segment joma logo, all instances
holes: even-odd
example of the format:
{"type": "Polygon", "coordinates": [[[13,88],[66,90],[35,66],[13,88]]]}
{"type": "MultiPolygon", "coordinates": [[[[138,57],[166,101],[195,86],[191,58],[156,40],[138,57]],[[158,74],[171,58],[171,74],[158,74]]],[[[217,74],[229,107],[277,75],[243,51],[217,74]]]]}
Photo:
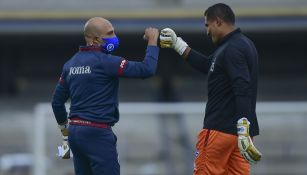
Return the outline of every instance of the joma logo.
{"type": "Polygon", "coordinates": [[[90,74],[91,72],[91,67],[89,66],[79,66],[77,67],[70,67],[70,70],[69,75],[82,74],[90,74]]]}

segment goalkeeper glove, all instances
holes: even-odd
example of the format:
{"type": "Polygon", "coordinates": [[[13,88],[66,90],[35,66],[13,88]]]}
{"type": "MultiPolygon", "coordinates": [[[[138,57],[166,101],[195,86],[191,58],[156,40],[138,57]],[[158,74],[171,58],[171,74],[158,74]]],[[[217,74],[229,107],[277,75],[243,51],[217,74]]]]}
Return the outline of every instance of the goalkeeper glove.
{"type": "Polygon", "coordinates": [[[171,29],[170,28],[166,28],[162,30],[161,29],[160,36],[160,44],[161,48],[172,48],[176,51],[181,55],[182,55],[188,46],[186,42],[181,39],[183,38],[177,37],[177,36],[175,32],[171,29]]]}
{"type": "Polygon", "coordinates": [[[71,153],[69,145],[67,140],[63,140],[63,144],[60,146],[58,146],[58,156],[62,158],[63,159],[70,159],[71,155],[71,153]]]}
{"type": "Polygon", "coordinates": [[[260,161],[262,155],[257,149],[254,145],[250,136],[249,135],[249,127],[250,123],[247,118],[242,118],[237,121],[238,145],[241,154],[250,164],[254,164],[260,161]]]}
{"type": "Polygon", "coordinates": [[[69,135],[68,128],[69,127],[68,123],[64,123],[66,124],[60,125],[58,126],[61,131],[63,139],[63,142],[61,146],[59,146],[59,153],[58,155],[64,159],[70,159],[70,148],[68,142],[68,133],[69,135]]]}

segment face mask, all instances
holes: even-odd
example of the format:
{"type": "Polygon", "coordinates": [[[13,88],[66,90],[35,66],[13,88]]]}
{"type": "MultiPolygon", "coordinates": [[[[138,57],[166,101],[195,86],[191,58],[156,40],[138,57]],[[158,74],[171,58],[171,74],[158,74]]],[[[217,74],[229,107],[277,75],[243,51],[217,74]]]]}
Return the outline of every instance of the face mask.
{"type": "Polygon", "coordinates": [[[102,48],[104,52],[109,53],[111,53],[115,51],[119,46],[119,39],[115,36],[116,37],[108,38],[102,38],[102,41],[103,39],[105,43],[101,45],[102,48]]]}

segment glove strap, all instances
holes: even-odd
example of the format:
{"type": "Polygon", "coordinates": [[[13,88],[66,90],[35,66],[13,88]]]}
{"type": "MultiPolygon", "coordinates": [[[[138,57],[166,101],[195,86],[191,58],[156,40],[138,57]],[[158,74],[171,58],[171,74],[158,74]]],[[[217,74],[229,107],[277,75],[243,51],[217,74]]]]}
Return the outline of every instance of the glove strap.
{"type": "Polygon", "coordinates": [[[63,137],[63,141],[68,141],[68,136],[63,136],[62,139],[63,137]]]}
{"type": "Polygon", "coordinates": [[[249,136],[249,127],[250,123],[247,118],[242,118],[238,120],[237,125],[237,133],[238,135],[249,136]]]}
{"type": "Polygon", "coordinates": [[[67,129],[68,128],[68,124],[66,123],[67,124],[58,125],[58,127],[60,130],[67,129]]]}
{"type": "Polygon", "coordinates": [[[188,46],[188,44],[184,41],[183,41],[181,37],[177,37],[177,38],[176,42],[174,46],[174,50],[175,50],[181,55],[182,55],[188,46]]]}

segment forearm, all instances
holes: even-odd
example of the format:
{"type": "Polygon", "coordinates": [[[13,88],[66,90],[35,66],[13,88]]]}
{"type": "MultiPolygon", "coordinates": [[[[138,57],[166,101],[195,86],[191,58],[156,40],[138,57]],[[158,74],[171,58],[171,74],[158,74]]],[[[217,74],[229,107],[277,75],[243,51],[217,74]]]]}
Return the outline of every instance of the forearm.
{"type": "Polygon", "coordinates": [[[236,99],[236,115],[240,117],[244,117],[248,118],[251,122],[252,120],[250,120],[251,113],[251,98],[248,96],[237,96],[235,97],[236,99]]]}
{"type": "Polygon", "coordinates": [[[187,60],[189,53],[190,55],[191,50],[192,49],[188,46],[184,52],[182,56],[184,59],[185,60],[187,60]]]}
{"type": "Polygon", "coordinates": [[[159,52],[159,48],[156,46],[147,45],[146,54],[142,62],[138,61],[127,61],[123,70],[123,73],[120,75],[124,77],[139,78],[146,78],[154,75],[155,74],[157,65],[159,52]]]}
{"type": "Polygon", "coordinates": [[[155,74],[158,60],[159,52],[159,48],[157,46],[149,45],[148,46],[146,50],[146,54],[144,59],[142,63],[143,63],[142,68],[143,66],[143,73],[140,73],[144,75],[144,77],[149,77],[154,75],[155,74]]]}
{"type": "Polygon", "coordinates": [[[232,86],[232,90],[234,94],[236,102],[236,115],[240,117],[245,117],[249,119],[250,119],[251,113],[251,94],[250,83],[249,76],[243,76],[244,74],[237,73],[231,80],[232,86]]]}
{"type": "Polygon", "coordinates": [[[52,101],[51,103],[52,107],[57,123],[60,125],[67,123],[67,113],[65,105],[65,103],[67,100],[69,96],[67,90],[64,86],[59,83],[56,87],[53,96],[52,101]]]}
{"type": "Polygon", "coordinates": [[[52,104],[52,108],[57,122],[59,124],[57,125],[62,125],[67,123],[67,113],[64,103],[63,105],[59,104],[53,102],[52,104]]]}
{"type": "Polygon", "coordinates": [[[149,39],[148,42],[148,46],[157,46],[157,39],[149,39]]]}
{"type": "Polygon", "coordinates": [[[183,58],[195,69],[203,73],[208,73],[210,61],[209,61],[208,57],[194,50],[192,50],[189,46],[185,51],[183,55],[183,58]]]}
{"type": "Polygon", "coordinates": [[[53,99],[52,103],[52,107],[56,120],[58,124],[58,126],[61,131],[64,140],[66,139],[67,141],[68,131],[68,125],[67,112],[65,106],[65,104],[56,100],[57,99],[53,99]]]}
{"type": "Polygon", "coordinates": [[[177,37],[176,33],[171,29],[170,28],[166,28],[162,30],[161,29],[160,38],[160,44],[161,48],[172,48],[188,62],[192,65],[191,66],[200,71],[204,73],[208,73],[209,64],[210,60],[205,56],[197,52],[192,50],[188,45],[181,37],[177,37]]]}
{"type": "Polygon", "coordinates": [[[156,71],[158,59],[159,53],[159,48],[156,46],[152,45],[148,45],[148,46],[146,50],[146,54],[141,66],[143,69],[141,73],[140,74],[143,78],[149,77],[154,75],[156,71]],[[142,75],[143,73],[143,77],[142,75]]]}

